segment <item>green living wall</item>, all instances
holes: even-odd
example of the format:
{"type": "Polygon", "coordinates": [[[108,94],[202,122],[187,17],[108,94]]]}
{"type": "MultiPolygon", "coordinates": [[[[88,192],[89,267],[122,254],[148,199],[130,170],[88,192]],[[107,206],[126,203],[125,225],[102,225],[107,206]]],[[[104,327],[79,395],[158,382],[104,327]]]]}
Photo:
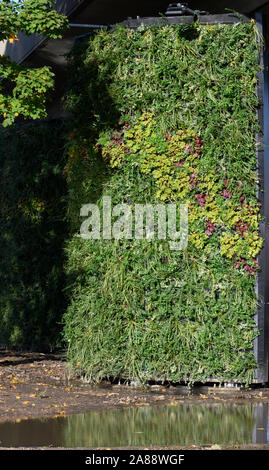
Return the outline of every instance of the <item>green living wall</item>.
{"type": "Polygon", "coordinates": [[[67,235],[66,212],[66,181],[63,174],[64,160],[64,125],[55,121],[48,124],[20,125],[1,131],[0,136],[1,155],[0,160],[0,244],[1,248],[0,267],[0,346],[20,349],[24,348],[41,351],[50,351],[61,346],[61,317],[66,305],[64,293],[65,281],[63,244],[67,235]]]}
{"type": "Polygon", "coordinates": [[[255,368],[253,345],[256,334],[254,317],[257,301],[254,288],[258,268],[257,257],[263,243],[258,233],[260,205],[256,197],[256,147],[255,136],[258,129],[257,112],[258,101],[256,93],[259,49],[255,21],[243,25],[240,21],[234,25],[147,26],[134,30],[119,26],[114,31],[101,31],[82,41],[77,41],[70,58],[70,88],[65,101],[76,117],[68,139],[69,156],[65,169],[69,190],[68,214],[74,234],[67,245],[67,274],[70,303],[64,318],[64,338],[68,346],[68,358],[73,369],[93,382],[106,377],[118,377],[141,380],[202,381],[209,379],[252,381],[255,368]],[[189,239],[187,248],[180,251],[172,250],[168,240],[126,239],[82,239],[78,231],[84,218],[80,216],[81,205],[96,203],[102,211],[103,196],[110,196],[113,206],[120,203],[128,204],[133,210],[135,204],[185,203],[189,208],[189,239]]]}

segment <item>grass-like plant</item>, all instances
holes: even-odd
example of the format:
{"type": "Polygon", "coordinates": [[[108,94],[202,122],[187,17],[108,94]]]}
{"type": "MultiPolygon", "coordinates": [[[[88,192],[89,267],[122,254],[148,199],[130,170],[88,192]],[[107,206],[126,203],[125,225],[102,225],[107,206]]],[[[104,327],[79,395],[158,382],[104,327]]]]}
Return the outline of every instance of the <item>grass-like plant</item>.
{"type": "Polygon", "coordinates": [[[247,383],[252,382],[255,366],[253,344],[256,334],[254,315],[257,304],[255,278],[258,267],[256,258],[262,243],[258,235],[259,207],[256,195],[256,135],[258,128],[257,111],[258,101],[256,92],[259,49],[255,21],[247,24],[222,25],[156,26],[144,27],[135,31],[121,27],[111,32],[102,31],[77,44],[70,58],[70,90],[65,101],[76,117],[67,145],[69,157],[65,170],[69,184],[69,215],[74,235],[67,245],[70,305],[65,316],[64,337],[68,345],[68,357],[73,369],[92,381],[98,381],[105,377],[124,377],[145,381],[151,379],[195,382],[215,377],[221,381],[237,379],[247,383]],[[77,236],[81,222],[79,211],[83,204],[94,202],[101,208],[103,195],[111,195],[113,203],[129,203],[183,202],[189,205],[190,239],[187,249],[181,252],[171,250],[166,240],[84,240],[77,236]]]}

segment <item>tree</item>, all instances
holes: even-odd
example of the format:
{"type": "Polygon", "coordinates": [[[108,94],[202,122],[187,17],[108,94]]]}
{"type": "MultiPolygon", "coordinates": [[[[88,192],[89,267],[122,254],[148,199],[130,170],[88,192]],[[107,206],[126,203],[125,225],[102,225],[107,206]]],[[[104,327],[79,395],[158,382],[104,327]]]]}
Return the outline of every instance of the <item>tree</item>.
{"type": "MultiPolygon", "coordinates": [[[[0,58],[0,115],[3,119],[3,126],[9,126],[15,121],[16,117],[20,116],[26,119],[41,119],[46,117],[46,101],[49,91],[53,90],[54,82],[54,74],[49,66],[45,66],[40,68],[28,68],[23,65],[19,65],[13,62],[7,56],[3,55],[0,58]]],[[[18,41],[18,33],[23,31],[26,35],[41,34],[48,38],[61,38],[63,33],[68,28],[68,21],[67,17],[61,14],[57,13],[53,6],[56,0],[0,0],[0,41],[7,40],[11,43],[18,41]]]]}

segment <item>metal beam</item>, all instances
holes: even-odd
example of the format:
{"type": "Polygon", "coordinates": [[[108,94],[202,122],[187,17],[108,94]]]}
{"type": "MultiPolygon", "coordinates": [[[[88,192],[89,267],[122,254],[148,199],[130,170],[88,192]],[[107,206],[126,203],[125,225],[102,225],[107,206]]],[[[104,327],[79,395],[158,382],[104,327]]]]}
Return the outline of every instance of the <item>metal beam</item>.
{"type": "MultiPolygon", "coordinates": [[[[258,76],[258,84],[257,91],[259,102],[258,117],[261,130],[257,137],[257,142],[261,142],[257,149],[257,168],[259,184],[257,191],[257,196],[262,205],[261,212],[263,219],[260,223],[260,235],[264,240],[264,245],[258,257],[260,268],[257,278],[256,292],[259,304],[255,316],[255,320],[259,334],[254,343],[254,353],[258,368],[256,372],[256,382],[264,384],[268,382],[269,330],[269,321],[268,317],[269,305],[269,92],[268,69],[268,62],[267,55],[263,51],[263,44],[261,44],[260,64],[261,70],[258,76]]],[[[255,16],[257,26],[262,39],[264,32],[263,17],[261,13],[256,13],[255,16]]]]}

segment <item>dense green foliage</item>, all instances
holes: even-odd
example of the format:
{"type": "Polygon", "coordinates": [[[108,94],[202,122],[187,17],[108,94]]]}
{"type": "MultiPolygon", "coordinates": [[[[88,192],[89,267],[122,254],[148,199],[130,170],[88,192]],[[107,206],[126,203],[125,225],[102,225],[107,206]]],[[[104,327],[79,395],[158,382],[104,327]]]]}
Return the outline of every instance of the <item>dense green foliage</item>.
{"type": "MultiPolygon", "coordinates": [[[[3,126],[7,126],[12,124],[18,116],[28,119],[38,119],[46,117],[46,102],[49,92],[53,89],[54,81],[54,74],[51,69],[47,66],[29,69],[23,65],[19,65],[11,61],[8,56],[4,55],[0,57],[0,115],[3,119],[3,126]]],[[[40,34],[48,38],[60,38],[68,26],[68,20],[66,16],[57,13],[53,8],[56,0],[1,0],[0,5],[0,41],[7,39],[10,47],[15,47],[16,40],[19,42],[18,33],[22,32],[27,35],[40,34]]]]}
{"type": "Polygon", "coordinates": [[[62,173],[64,165],[63,148],[63,125],[56,122],[50,124],[21,126],[11,129],[1,131],[0,140],[1,151],[0,168],[0,241],[1,248],[0,269],[0,344],[13,347],[43,350],[50,350],[60,345],[61,339],[59,334],[61,317],[66,305],[63,289],[65,285],[65,278],[63,270],[64,258],[62,246],[67,235],[65,219],[66,212],[64,198],[66,190],[66,183],[62,173]]]}
{"type": "Polygon", "coordinates": [[[143,27],[136,32],[123,27],[111,32],[102,31],[77,44],[70,58],[71,85],[66,102],[75,115],[76,122],[69,138],[69,159],[65,169],[69,187],[69,214],[74,234],[67,247],[70,305],[65,315],[64,337],[68,345],[68,356],[73,369],[93,380],[111,376],[134,378],[143,381],[150,379],[202,381],[213,376],[221,380],[239,379],[247,383],[252,380],[255,367],[253,342],[256,335],[254,317],[257,301],[254,288],[257,265],[256,257],[262,245],[258,235],[259,207],[256,197],[256,161],[255,136],[258,128],[256,112],[258,103],[256,92],[258,61],[258,45],[255,22],[247,24],[204,26],[143,27]],[[112,204],[129,203],[185,202],[189,208],[189,245],[184,251],[172,251],[167,240],[83,240],[79,235],[81,205],[95,202],[101,209],[103,195],[112,196],[112,204]]]}

